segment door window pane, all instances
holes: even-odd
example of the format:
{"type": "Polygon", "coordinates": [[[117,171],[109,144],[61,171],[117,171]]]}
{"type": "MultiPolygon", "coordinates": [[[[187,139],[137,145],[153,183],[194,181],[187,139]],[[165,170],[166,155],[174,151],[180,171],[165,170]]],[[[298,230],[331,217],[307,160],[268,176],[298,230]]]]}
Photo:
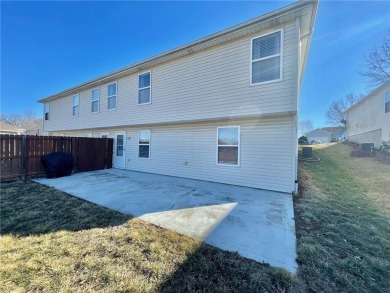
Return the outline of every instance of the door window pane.
{"type": "Polygon", "coordinates": [[[123,140],[124,138],[123,137],[125,136],[121,135],[117,135],[117,141],[116,156],[123,156],[123,146],[124,140],[123,140]]]}

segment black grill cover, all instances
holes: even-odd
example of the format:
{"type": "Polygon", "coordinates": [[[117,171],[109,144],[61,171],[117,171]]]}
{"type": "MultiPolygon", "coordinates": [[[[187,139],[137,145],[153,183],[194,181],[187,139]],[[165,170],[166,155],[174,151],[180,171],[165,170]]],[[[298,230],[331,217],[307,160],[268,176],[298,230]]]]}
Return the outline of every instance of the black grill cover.
{"type": "Polygon", "coordinates": [[[45,168],[46,168],[46,172],[47,178],[56,178],[66,176],[70,176],[72,172],[74,159],[73,155],[68,153],[62,152],[56,152],[45,156],[41,158],[41,161],[45,168]]]}

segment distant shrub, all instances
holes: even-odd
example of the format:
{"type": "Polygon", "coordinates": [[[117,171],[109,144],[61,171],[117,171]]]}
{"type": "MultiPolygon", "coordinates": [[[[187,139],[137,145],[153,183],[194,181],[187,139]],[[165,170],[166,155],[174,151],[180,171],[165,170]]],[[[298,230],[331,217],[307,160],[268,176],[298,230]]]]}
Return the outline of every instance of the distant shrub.
{"type": "Polygon", "coordinates": [[[300,143],[308,143],[308,140],[306,136],[301,136],[300,138],[299,136],[298,143],[302,144],[300,143]]]}

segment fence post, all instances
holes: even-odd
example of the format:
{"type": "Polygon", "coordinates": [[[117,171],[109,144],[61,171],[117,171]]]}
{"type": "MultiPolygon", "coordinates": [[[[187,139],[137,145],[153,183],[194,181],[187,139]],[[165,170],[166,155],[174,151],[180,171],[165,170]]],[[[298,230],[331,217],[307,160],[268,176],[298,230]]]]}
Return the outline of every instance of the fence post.
{"type": "Polygon", "coordinates": [[[79,138],[73,137],[71,139],[71,145],[72,149],[71,151],[73,154],[74,160],[73,173],[77,173],[78,171],[78,158],[79,142],[79,138]]]}
{"type": "Polygon", "coordinates": [[[26,181],[26,175],[27,171],[26,164],[26,159],[27,155],[26,154],[26,135],[22,135],[21,140],[21,168],[22,180],[25,181],[26,181]]]}
{"type": "Polygon", "coordinates": [[[105,138],[105,156],[104,169],[107,169],[108,168],[108,164],[107,160],[108,156],[108,138],[105,138]]]}

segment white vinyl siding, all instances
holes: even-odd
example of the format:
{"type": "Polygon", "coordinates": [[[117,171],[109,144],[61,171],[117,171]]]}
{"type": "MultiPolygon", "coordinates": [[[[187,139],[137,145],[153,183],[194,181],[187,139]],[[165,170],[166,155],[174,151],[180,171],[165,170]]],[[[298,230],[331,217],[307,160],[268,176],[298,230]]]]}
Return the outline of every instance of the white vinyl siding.
{"type": "Polygon", "coordinates": [[[99,108],[100,92],[99,88],[95,89],[94,88],[91,92],[91,96],[92,102],[91,107],[92,112],[96,113],[99,112],[99,108]]]}
{"type": "Polygon", "coordinates": [[[151,101],[151,72],[147,72],[147,73],[140,74],[138,77],[138,104],[149,104],[151,101]]]}
{"type": "Polygon", "coordinates": [[[152,159],[139,159],[139,132],[144,130],[137,127],[113,128],[109,130],[111,138],[115,132],[126,130],[126,135],[132,139],[126,141],[126,148],[125,152],[126,162],[125,168],[130,170],[168,175],[250,187],[285,192],[292,192],[294,188],[295,173],[292,160],[293,152],[293,121],[291,117],[282,118],[254,119],[249,120],[225,121],[202,123],[190,123],[167,126],[155,126],[150,128],[153,148],[151,152],[152,159]],[[216,164],[216,127],[232,126],[231,122],[235,125],[240,125],[240,167],[224,167],[216,164]]]}
{"type": "MultiPolygon", "coordinates": [[[[275,83],[267,83],[250,87],[249,65],[251,60],[251,39],[258,36],[258,33],[229,42],[209,49],[167,62],[152,68],[151,81],[152,103],[140,110],[138,99],[139,74],[146,71],[142,71],[117,79],[117,103],[120,102],[115,111],[102,111],[107,102],[100,104],[100,110],[98,114],[91,112],[91,91],[95,86],[80,92],[80,119],[68,120],[66,114],[70,96],[51,101],[51,117],[56,117],[45,123],[45,131],[68,131],[86,128],[103,128],[130,125],[139,125],[164,123],[214,120],[219,119],[297,111],[294,101],[296,84],[296,64],[297,44],[295,22],[284,25],[283,57],[283,80],[275,83]]],[[[100,84],[100,97],[108,97],[108,90],[107,85],[115,80],[100,84]]],[[[274,28],[267,32],[275,32],[274,28]]]]}
{"type": "Polygon", "coordinates": [[[385,113],[389,113],[390,111],[390,90],[388,90],[387,92],[386,90],[385,97],[385,113]]]}
{"type": "Polygon", "coordinates": [[[72,98],[72,115],[75,116],[79,116],[79,95],[74,95],[72,98]]]}
{"type": "Polygon", "coordinates": [[[117,83],[115,82],[116,83],[112,83],[107,86],[108,98],[108,104],[107,109],[114,109],[116,108],[117,100],[117,83]]]}
{"type": "Polygon", "coordinates": [[[150,131],[140,131],[138,134],[138,141],[139,139],[138,146],[139,151],[138,156],[140,158],[150,158],[150,131]]]}
{"type": "Polygon", "coordinates": [[[252,39],[251,42],[251,85],[275,81],[280,81],[282,78],[282,59],[283,29],[275,32],[260,36],[252,39]]]}
{"type": "Polygon", "coordinates": [[[387,91],[390,91],[390,83],[382,89],[376,93],[372,94],[347,112],[348,118],[347,128],[348,140],[360,143],[374,143],[375,148],[379,148],[383,141],[390,141],[390,114],[385,112],[384,106],[384,100],[387,91]]]}
{"type": "Polygon", "coordinates": [[[49,111],[50,107],[49,103],[45,103],[44,106],[44,120],[49,120],[49,111]]]}
{"type": "Polygon", "coordinates": [[[217,127],[217,165],[232,165],[239,166],[239,158],[240,154],[239,150],[240,142],[240,126],[231,126],[227,127],[217,127]]]}

